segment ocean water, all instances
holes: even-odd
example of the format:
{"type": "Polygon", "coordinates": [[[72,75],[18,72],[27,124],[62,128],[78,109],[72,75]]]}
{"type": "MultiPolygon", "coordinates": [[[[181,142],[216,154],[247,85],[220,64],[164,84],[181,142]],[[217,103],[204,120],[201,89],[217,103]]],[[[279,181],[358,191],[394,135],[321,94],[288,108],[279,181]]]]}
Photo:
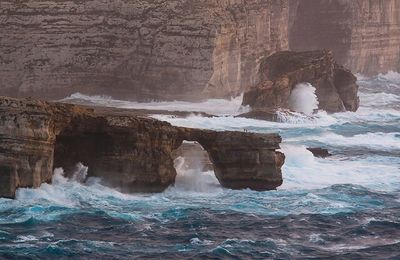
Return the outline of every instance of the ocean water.
{"type": "Polygon", "coordinates": [[[43,184],[39,189],[19,189],[16,200],[0,199],[0,258],[34,259],[61,258],[113,259],[150,258],[169,259],[192,258],[216,259],[327,258],[400,259],[400,74],[392,72],[371,78],[359,76],[361,107],[357,113],[348,112],[331,115],[321,111],[311,116],[281,114],[279,123],[237,118],[233,116],[249,108],[240,108],[241,96],[230,101],[214,100],[193,104],[184,102],[140,103],[114,100],[103,96],[92,97],[76,94],[66,99],[70,102],[131,108],[144,108],[187,111],[194,110],[217,114],[221,117],[207,118],[192,116],[183,119],[159,114],[153,117],[168,121],[175,125],[222,130],[246,130],[260,133],[279,132],[283,138],[282,149],[288,158],[283,168],[284,184],[275,192],[233,191],[220,187],[213,173],[184,168],[184,157],[175,162],[178,171],[177,184],[163,193],[127,195],[101,185],[101,180],[90,178],[84,182],[87,169],[82,164],[73,179],[64,178],[62,169],[56,169],[53,184],[43,184]],[[327,148],[334,156],[324,159],[315,158],[305,149],[309,146],[327,148]]]}

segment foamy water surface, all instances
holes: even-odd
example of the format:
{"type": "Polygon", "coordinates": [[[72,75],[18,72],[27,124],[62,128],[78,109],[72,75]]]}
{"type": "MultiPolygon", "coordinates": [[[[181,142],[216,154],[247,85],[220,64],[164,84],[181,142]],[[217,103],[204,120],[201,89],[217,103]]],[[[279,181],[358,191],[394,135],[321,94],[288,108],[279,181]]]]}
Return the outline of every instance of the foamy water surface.
{"type": "Polygon", "coordinates": [[[296,114],[281,117],[281,123],[233,117],[249,108],[241,108],[241,97],[230,100],[211,100],[195,104],[183,102],[141,103],[113,100],[107,97],[92,97],[76,94],[64,100],[70,102],[131,108],[144,108],[174,111],[200,111],[218,115],[214,117],[191,116],[184,118],[154,114],[157,119],[165,120],[174,125],[219,130],[232,130],[262,133],[279,132],[283,138],[281,149],[287,157],[283,170],[284,184],[275,192],[233,191],[220,187],[212,171],[189,170],[184,167],[184,158],[175,162],[178,171],[177,184],[163,193],[127,195],[103,186],[101,180],[90,178],[85,181],[86,167],[80,165],[73,179],[65,179],[62,169],[57,169],[52,184],[44,184],[38,189],[19,189],[16,200],[0,199],[0,256],[6,258],[108,258],[191,258],[284,258],[330,257],[345,258],[399,258],[400,247],[400,74],[393,72],[371,78],[359,76],[361,107],[357,113],[340,113],[331,115],[321,110],[311,116],[296,114]],[[306,147],[320,147],[328,149],[334,156],[325,159],[315,158],[306,147]]]}

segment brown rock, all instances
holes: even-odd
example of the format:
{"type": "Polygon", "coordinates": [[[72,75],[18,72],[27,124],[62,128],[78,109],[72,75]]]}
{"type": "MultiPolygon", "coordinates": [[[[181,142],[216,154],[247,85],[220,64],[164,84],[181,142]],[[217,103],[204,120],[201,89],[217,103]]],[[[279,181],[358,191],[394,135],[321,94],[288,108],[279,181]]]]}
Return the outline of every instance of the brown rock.
{"type": "Polygon", "coordinates": [[[311,152],[315,157],[324,158],[326,158],[332,156],[332,155],[327,149],[319,148],[307,148],[307,150],[311,152]]]}
{"type": "Polygon", "coordinates": [[[278,52],[266,58],[261,62],[259,74],[260,76],[260,83],[246,92],[244,96],[243,105],[248,105],[256,109],[277,109],[279,108],[290,109],[289,100],[291,92],[297,84],[306,82],[311,84],[316,88],[316,92],[319,102],[319,108],[329,112],[341,112],[346,110],[355,111],[359,108],[358,87],[355,77],[351,74],[351,72],[336,64],[330,51],[291,52],[286,51],[282,52],[278,52]]]}
{"type": "Polygon", "coordinates": [[[276,151],[282,139],[276,134],[255,134],[235,132],[217,132],[204,130],[174,127],[168,123],[149,118],[137,116],[135,111],[107,108],[94,108],[58,103],[51,103],[30,99],[16,99],[0,97],[0,197],[14,197],[17,187],[38,187],[44,182],[51,182],[54,167],[63,167],[69,175],[79,161],[89,167],[89,176],[101,177],[104,183],[125,192],[160,192],[175,182],[176,172],[173,162],[177,150],[184,140],[198,142],[207,152],[215,170],[216,175],[223,186],[236,189],[249,188],[257,190],[270,190],[280,186],[282,182],[281,167],[284,161],[284,155],[276,151]]]}

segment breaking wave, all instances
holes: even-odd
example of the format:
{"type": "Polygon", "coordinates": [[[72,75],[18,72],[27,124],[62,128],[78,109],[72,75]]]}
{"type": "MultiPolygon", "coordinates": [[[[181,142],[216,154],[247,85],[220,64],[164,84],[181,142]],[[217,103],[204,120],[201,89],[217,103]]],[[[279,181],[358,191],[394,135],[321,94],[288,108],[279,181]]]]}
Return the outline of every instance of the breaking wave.
{"type": "Polygon", "coordinates": [[[282,150],[286,155],[286,162],[283,168],[284,185],[274,192],[235,191],[221,188],[213,172],[185,167],[185,158],[177,158],[176,165],[178,174],[175,185],[160,194],[142,194],[128,195],[102,185],[101,180],[86,177],[88,169],[80,163],[71,178],[66,178],[62,169],[56,169],[52,184],[43,184],[37,189],[18,189],[16,200],[0,199],[0,258],[31,258],[35,259],[66,258],[160,258],[166,259],[193,258],[364,258],[378,255],[382,258],[399,259],[400,238],[400,140],[399,73],[390,72],[373,78],[359,77],[361,104],[359,112],[331,114],[321,111],[308,115],[300,113],[282,114],[280,122],[271,122],[235,117],[241,107],[241,97],[231,100],[211,100],[200,103],[175,102],[143,103],[114,100],[108,97],[92,97],[76,94],[64,100],[70,102],[121,107],[189,111],[195,110],[224,116],[214,117],[189,116],[185,119],[159,115],[153,117],[168,121],[175,125],[221,130],[232,130],[262,133],[279,132],[283,138],[282,150]],[[329,150],[334,156],[323,159],[314,157],[308,147],[321,147],[329,150]]]}
{"type": "Polygon", "coordinates": [[[318,109],[319,102],[318,99],[316,95],[316,89],[311,84],[307,83],[303,83],[296,85],[294,89],[293,89],[289,98],[289,106],[291,110],[309,115],[314,114],[312,113],[318,109]]]}
{"type": "Polygon", "coordinates": [[[79,104],[100,106],[124,108],[127,109],[139,109],[160,110],[171,111],[194,112],[202,112],[214,115],[233,115],[248,112],[250,108],[242,106],[243,95],[228,100],[224,99],[211,99],[201,102],[196,103],[183,101],[143,102],[144,103],[120,100],[115,100],[108,96],[90,96],[79,93],[76,93],[59,101],[64,102],[79,104]]]}

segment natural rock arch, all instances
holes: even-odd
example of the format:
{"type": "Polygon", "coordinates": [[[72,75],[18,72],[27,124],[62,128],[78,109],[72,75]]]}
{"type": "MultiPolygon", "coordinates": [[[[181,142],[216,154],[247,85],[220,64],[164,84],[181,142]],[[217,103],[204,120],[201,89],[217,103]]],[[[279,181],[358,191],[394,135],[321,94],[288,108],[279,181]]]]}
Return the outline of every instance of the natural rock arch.
{"type": "Polygon", "coordinates": [[[205,130],[175,127],[166,122],[135,115],[133,111],[108,108],[90,108],[59,103],[51,103],[28,99],[16,99],[0,97],[0,178],[0,197],[14,197],[16,189],[20,187],[38,187],[45,182],[51,182],[54,167],[64,167],[67,171],[80,161],[89,167],[89,175],[100,177],[111,186],[119,188],[124,192],[161,192],[175,182],[176,172],[173,162],[173,152],[182,144],[183,140],[196,141],[201,144],[208,153],[214,165],[215,173],[222,186],[234,189],[250,188],[256,190],[269,190],[274,189],[282,184],[281,168],[284,161],[284,155],[277,151],[282,138],[277,134],[259,134],[239,132],[218,132],[205,130]]]}

